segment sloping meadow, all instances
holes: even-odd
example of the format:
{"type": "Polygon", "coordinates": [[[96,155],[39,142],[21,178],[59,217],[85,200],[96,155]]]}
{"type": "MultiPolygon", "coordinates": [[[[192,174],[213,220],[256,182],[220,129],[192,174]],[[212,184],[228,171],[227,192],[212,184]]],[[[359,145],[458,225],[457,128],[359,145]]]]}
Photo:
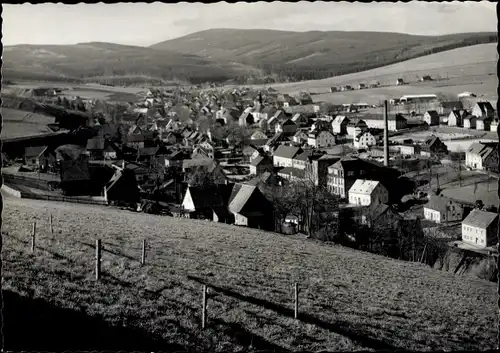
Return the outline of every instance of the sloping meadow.
{"type": "MultiPolygon", "coordinates": [[[[2,234],[3,238],[3,290],[31,300],[42,300],[55,307],[67,309],[94,318],[99,317],[108,325],[141,331],[156,343],[143,342],[142,348],[160,349],[174,346],[183,350],[238,351],[281,350],[286,351],[410,349],[425,350],[493,349],[497,343],[497,285],[483,280],[434,270],[419,264],[407,263],[345,248],[297,238],[216,223],[141,214],[104,207],[4,198],[2,234]],[[208,286],[208,323],[206,330],[201,330],[202,282],[208,286]],[[102,278],[95,281],[95,241],[98,237],[102,242],[102,278]],[[299,320],[294,319],[294,282],[299,287],[299,320]],[[36,224],[35,254],[31,253],[31,230],[34,220],[36,224]],[[146,240],[146,263],[140,263],[143,238],[146,240]],[[49,220],[50,213],[53,217],[54,234],[50,232],[49,220]]],[[[6,335],[6,349],[26,349],[27,339],[17,340],[6,335]]],[[[96,341],[92,347],[64,347],[68,349],[103,349],[103,343],[96,341]]],[[[50,348],[45,342],[39,341],[39,347],[50,348]]],[[[4,324],[7,331],[11,327],[7,318],[4,324]]]]}

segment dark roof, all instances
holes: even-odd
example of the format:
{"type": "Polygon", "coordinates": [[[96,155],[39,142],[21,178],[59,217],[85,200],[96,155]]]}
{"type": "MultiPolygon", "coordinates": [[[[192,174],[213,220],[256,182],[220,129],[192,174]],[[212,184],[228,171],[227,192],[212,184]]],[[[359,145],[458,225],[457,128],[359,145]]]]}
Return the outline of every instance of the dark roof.
{"type": "Polygon", "coordinates": [[[215,184],[201,187],[197,186],[189,186],[188,189],[192,198],[195,209],[210,207],[225,207],[228,205],[229,201],[233,188],[235,184],[215,184]]]}
{"type": "Polygon", "coordinates": [[[259,164],[266,163],[272,165],[273,163],[269,156],[265,155],[260,155],[258,156],[252,160],[251,165],[254,166],[258,166],[259,164]]]}
{"type": "Polygon", "coordinates": [[[423,207],[433,210],[438,211],[441,213],[446,213],[447,211],[447,206],[452,204],[457,206],[461,206],[459,204],[454,202],[450,199],[446,197],[431,194],[429,197],[429,202],[423,207]]]}
{"type": "Polygon", "coordinates": [[[435,118],[439,119],[439,115],[437,111],[435,110],[431,110],[426,112],[430,117],[431,115],[431,118],[435,118]]]}
{"type": "Polygon", "coordinates": [[[476,209],[473,209],[469,214],[461,223],[467,225],[484,229],[488,228],[492,223],[496,221],[498,217],[497,213],[488,212],[476,209]]]}
{"type": "Polygon", "coordinates": [[[293,158],[299,153],[303,150],[302,149],[298,147],[280,145],[274,153],[274,156],[284,158],[293,158]]]}
{"type": "Polygon", "coordinates": [[[33,147],[26,147],[25,152],[25,157],[28,159],[38,157],[43,153],[44,153],[47,148],[47,146],[37,146],[33,147]]]}
{"type": "Polygon", "coordinates": [[[84,158],[79,158],[76,160],[71,160],[61,161],[61,168],[62,174],[61,179],[63,182],[68,181],[75,181],[90,180],[90,174],[88,160],[84,158]]]}
{"type": "Polygon", "coordinates": [[[290,119],[285,120],[281,125],[283,126],[290,125],[296,125],[295,122],[294,122],[290,119]]]}
{"type": "Polygon", "coordinates": [[[475,103],[477,104],[483,114],[487,112],[488,111],[492,111],[494,110],[490,102],[479,102],[475,103]]]}
{"type": "Polygon", "coordinates": [[[291,167],[285,167],[278,171],[278,174],[283,174],[299,178],[304,178],[305,176],[305,170],[300,169],[291,167]]]}

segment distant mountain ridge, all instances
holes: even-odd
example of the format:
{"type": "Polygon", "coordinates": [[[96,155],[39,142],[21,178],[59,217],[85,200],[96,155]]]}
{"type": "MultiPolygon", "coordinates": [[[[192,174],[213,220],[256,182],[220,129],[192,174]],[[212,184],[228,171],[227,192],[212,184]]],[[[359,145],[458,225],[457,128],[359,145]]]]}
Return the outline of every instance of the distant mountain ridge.
{"type": "Polygon", "coordinates": [[[108,84],[129,85],[170,81],[197,83],[205,82],[264,83],[318,79],[377,68],[413,58],[451,49],[478,44],[497,42],[497,34],[492,32],[455,34],[442,36],[419,36],[397,33],[363,32],[323,32],[319,31],[299,32],[268,30],[213,29],[199,32],[146,47],[97,42],[81,43],[73,45],[23,45],[7,46],[3,48],[3,75],[6,80],[36,80],[82,82],[95,82],[108,84]]]}
{"type": "Polygon", "coordinates": [[[223,59],[253,66],[267,72],[294,79],[316,79],[355,72],[383,66],[429,54],[470,45],[497,42],[497,34],[493,32],[467,33],[438,36],[421,36],[397,33],[371,32],[314,31],[298,32],[270,30],[212,29],[190,34],[186,36],[154,44],[151,48],[167,50],[196,55],[214,60],[223,59]]]}
{"type": "Polygon", "coordinates": [[[175,80],[195,82],[214,81],[224,81],[241,74],[247,74],[253,71],[258,71],[237,63],[231,63],[220,60],[214,61],[194,55],[175,52],[164,50],[160,51],[151,48],[98,42],[90,42],[71,45],[20,45],[4,47],[3,60],[3,74],[5,79],[40,79],[70,81],[93,81],[110,80],[115,82],[153,79],[158,80],[175,80]]]}

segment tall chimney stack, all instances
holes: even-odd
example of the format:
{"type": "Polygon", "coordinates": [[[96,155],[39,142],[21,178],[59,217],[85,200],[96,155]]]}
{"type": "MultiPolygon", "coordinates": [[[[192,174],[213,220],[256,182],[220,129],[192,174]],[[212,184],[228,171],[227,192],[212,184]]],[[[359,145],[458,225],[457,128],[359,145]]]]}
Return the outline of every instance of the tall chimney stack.
{"type": "Polygon", "coordinates": [[[389,152],[388,123],[388,102],[386,99],[384,102],[384,166],[388,167],[389,165],[389,152]]]}

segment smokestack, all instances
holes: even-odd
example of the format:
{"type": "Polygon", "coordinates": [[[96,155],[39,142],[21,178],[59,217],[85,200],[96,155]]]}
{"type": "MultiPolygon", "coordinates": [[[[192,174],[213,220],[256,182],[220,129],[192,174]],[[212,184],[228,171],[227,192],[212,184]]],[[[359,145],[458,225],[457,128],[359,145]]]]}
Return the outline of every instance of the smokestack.
{"type": "Polygon", "coordinates": [[[386,99],[384,102],[384,166],[388,167],[389,165],[389,148],[388,127],[388,102],[386,99]]]}

